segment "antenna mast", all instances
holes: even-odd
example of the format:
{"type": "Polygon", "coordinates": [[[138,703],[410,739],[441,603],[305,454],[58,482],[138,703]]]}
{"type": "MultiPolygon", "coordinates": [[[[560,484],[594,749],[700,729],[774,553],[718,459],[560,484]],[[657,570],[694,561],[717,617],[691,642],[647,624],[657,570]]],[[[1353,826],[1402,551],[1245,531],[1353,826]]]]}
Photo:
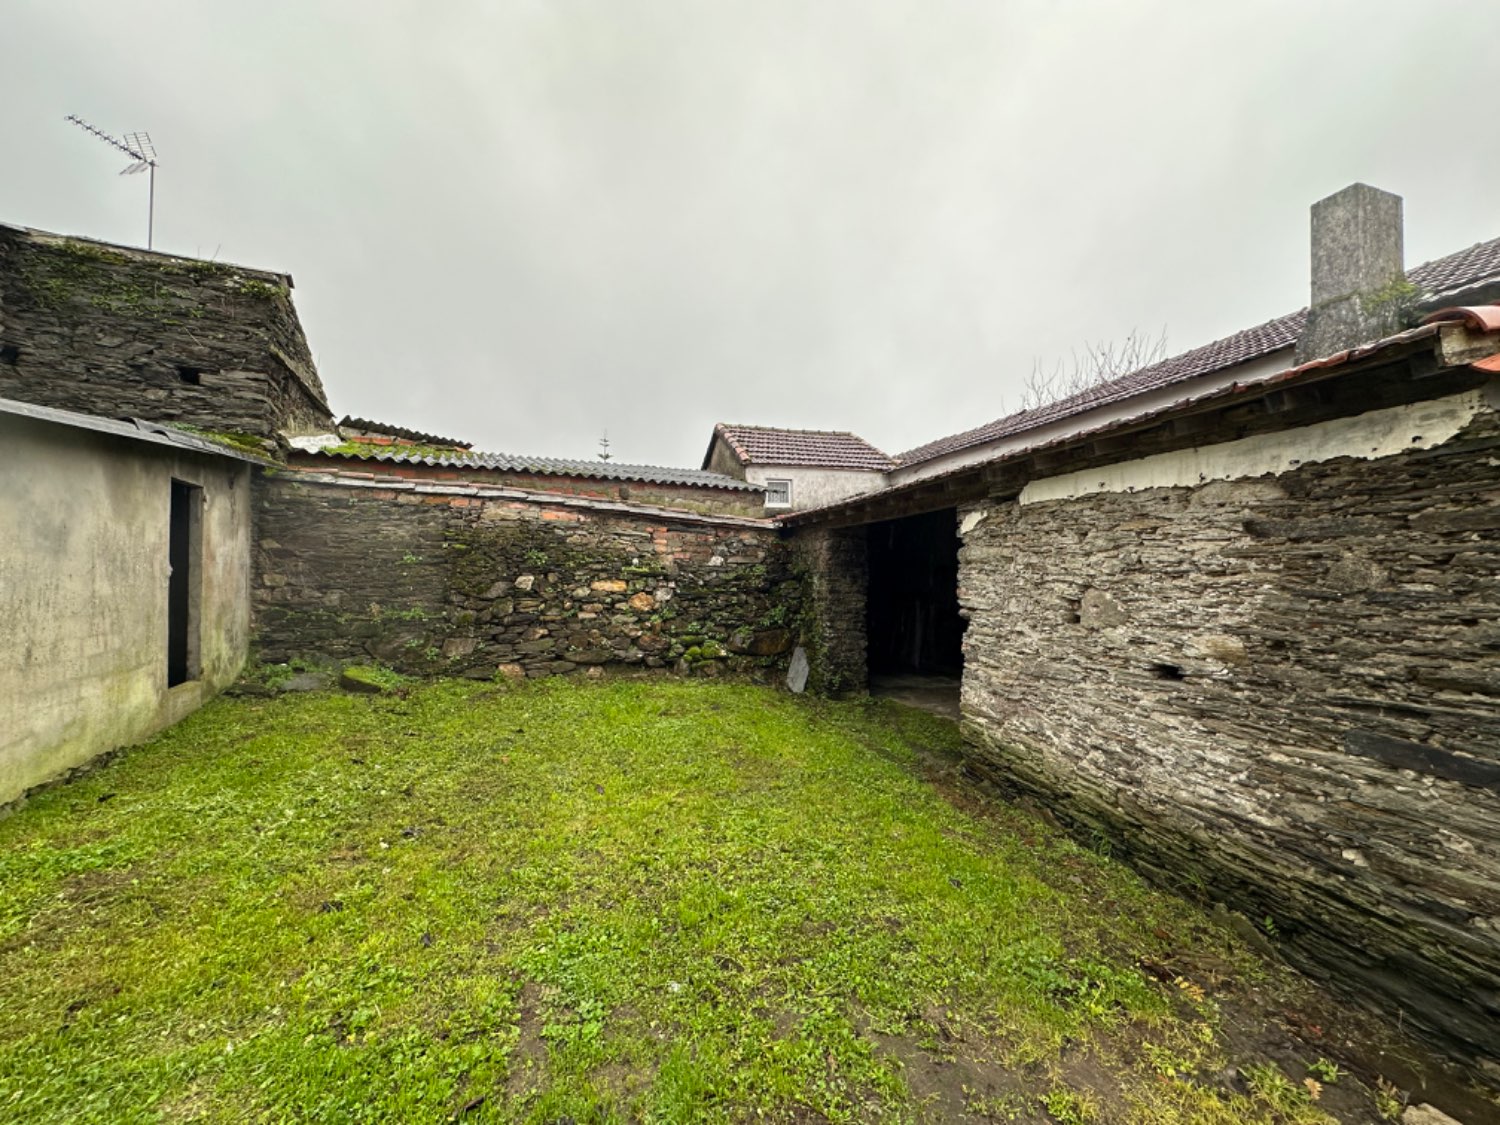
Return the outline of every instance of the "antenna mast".
{"type": "Polygon", "coordinates": [[[123,139],[117,139],[74,115],[68,115],[65,119],[130,157],[133,162],[121,171],[120,175],[137,174],[144,171],[149,172],[148,211],[148,249],[152,248],[154,236],[154,175],[157,164],[156,153],[148,132],[126,133],[123,139]]]}

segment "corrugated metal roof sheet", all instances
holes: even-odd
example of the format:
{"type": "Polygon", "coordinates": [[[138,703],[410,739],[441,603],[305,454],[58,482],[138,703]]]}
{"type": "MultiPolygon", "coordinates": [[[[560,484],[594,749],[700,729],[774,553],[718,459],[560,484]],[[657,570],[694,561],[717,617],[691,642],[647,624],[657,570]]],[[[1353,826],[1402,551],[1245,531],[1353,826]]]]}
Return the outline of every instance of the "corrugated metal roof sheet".
{"type": "Polygon", "coordinates": [[[456,450],[439,454],[427,452],[404,452],[400,446],[371,446],[368,454],[322,449],[307,455],[358,461],[371,461],[394,464],[420,464],[436,467],[464,468],[618,481],[694,486],[745,491],[762,491],[761,487],[723,474],[658,466],[623,464],[610,461],[554,458],[456,450]]]}
{"type": "Polygon", "coordinates": [[[35,419],[69,427],[107,434],[113,436],[167,446],[200,454],[223,457],[261,465],[275,465],[273,461],[244,452],[195,434],[158,423],[137,419],[120,420],[0,398],[0,413],[35,419]]]}
{"type": "MultiPolygon", "coordinates": [[[[1009,436],[1136,395],[1258,359],[1295,345],[1306,322],[1306,308],[1137,370],[1054,403],[1013,414],[987,424],[919,446],[898,455],[896,461],[903,466],[917,464],[1009,436]]],[[[1441,296],[1500,276],[1500,240],[1495,238],[1407,271],[1407,278],[1428,295],[1441,296]]]]}
{"type": "Polygon", "coordinates": [[[715,436],[723,438],[743,464],[754,464],[882,471],[889,469],[894,464],[888,455],[853,433],[842,431],[795,430],[719,423],[715,429],[715,436]]]}

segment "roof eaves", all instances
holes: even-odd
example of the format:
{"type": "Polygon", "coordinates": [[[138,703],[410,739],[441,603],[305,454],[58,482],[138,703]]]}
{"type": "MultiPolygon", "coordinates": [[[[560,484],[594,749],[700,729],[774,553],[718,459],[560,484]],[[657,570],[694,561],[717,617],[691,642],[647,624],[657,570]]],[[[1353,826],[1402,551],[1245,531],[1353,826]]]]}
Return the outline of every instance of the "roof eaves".
{"type": "MultiPolygon", "coordinates": [[[[1133,416],[1113,419],[1104,424],[1092,427],[1083,426],[1029,446],[1019,447],[939,473],[815,508],[804,509],[781,516],[784,525],[789,527],[814,523],[871,502],[929,486],[1085,438],[1097,438],[1116,430],[1163,418],[1183,409],[1292,381],[1316,372],[1372,357],[1381,352],[1437,335],[1462,317],[1448,317],[1376,341],[1261,376],[1214,387],[1133,416]]],[[[1479,361],[1473,365],[1483,368],[1490,361],[1479,361]]]]}
{"type": "Polygon", "coordinates": [[[277,467],[276,462],[170,426],[139,419],[113,419],[8,399],[0,398],[0,413],[81,429],[127,439],[168,446],[193,453],[222,457],[268,467],[277,467]]]}
{"type": "MultiPolygon", "coordinates": [[[[1106,402],[1119,402],[1145,391],[1159,389],[1268,357],[1296,343],[1308,310],[1301,309],[1123,375],[1108,382],[1052,404],[1000,418],[992,422],[932,441],[897,455],[897,463],[904,468],[914,466],[1091,409],[1106,402]]],[[[1407,270],[1407,279],[1433,297],[1458,294],[1470,299],[1448,302],[1474,305],[1491,298],[1489,289],[1500,286],[1500,239],[1491,239],[1407,270]]]]}

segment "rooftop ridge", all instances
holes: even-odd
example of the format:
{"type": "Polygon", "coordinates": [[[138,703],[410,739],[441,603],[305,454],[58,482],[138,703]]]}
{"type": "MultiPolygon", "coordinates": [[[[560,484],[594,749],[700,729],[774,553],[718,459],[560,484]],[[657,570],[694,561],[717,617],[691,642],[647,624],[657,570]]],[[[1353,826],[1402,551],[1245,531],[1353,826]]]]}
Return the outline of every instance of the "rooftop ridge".
{"type": "MultiPolygon", "coordinates": [[[[1304,307],[1121,375],[1055,402],[1005,415],[986,424],[930,441],[894,456],[897,466],[910,467],[1100,406],[1262,358],[1296,344],[1309,311],[1304,307]]],[[[1480,242],[1406,271],[1407,279],[1433,296],[1453,293],[1491,279],[1500,279],[1500,237],[1480,242]]]]}

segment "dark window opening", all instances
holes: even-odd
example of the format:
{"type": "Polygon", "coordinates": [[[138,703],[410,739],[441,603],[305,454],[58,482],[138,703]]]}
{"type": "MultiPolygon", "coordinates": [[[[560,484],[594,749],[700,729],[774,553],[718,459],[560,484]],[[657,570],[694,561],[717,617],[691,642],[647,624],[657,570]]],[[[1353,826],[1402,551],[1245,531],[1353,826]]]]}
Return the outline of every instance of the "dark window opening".
{"type": "Polygon", "coordinates": [[[203,372],[202,369],[190,366],[177,366],[177,372],[178,378],[182,383],[192,385],[201,385],[203,372]]]}
{"type": "Polygon", "coordinates": [[[167,683],[169,687],[200,678],[200,624],[203,490],[197,486],[173,479],[171,485],[168,552],[169,556],[168,598],[167,683]]]}
{"type": "Polygon", "coordinates": [[[0,364],[12,366],[18,365],[20,350],[18,346],[11,344],[0,345],[0,364]]]}
{"type": "Polygon", "coordinates": [[[913,674],[927,676],[956,677],[962,675],[962,642],[965,623],[960,614],[957,592],[959,543],[956,511],[946,510],[869,525],[868,534],[867,652],[870,676],[913,674]]]}
{"type": "Polygon", "coordinates": [[[1151,667],[1152,675],[1158,679],[1170,681],[1181,681],[1185,679],[1186,675],[1181,667],[1170,663],[1154,663],[1151,667]]]}

